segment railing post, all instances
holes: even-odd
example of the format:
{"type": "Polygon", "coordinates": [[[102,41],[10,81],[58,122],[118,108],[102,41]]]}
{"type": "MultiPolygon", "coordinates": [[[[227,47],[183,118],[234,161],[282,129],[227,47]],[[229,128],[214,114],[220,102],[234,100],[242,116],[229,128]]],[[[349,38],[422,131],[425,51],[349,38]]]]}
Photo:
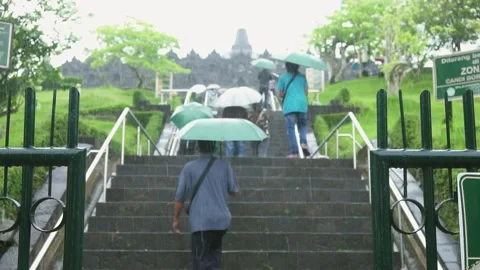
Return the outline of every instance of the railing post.
{"type": "MultiPolygon", "coordinates": [[[[82,270],[83,246],[84,220],[85,201],[86,171],[86,149],[70,160],[67,175],[67,182],[66,195],[67,201],[65,215],[66,219],[65,226],[65,237],[64,248],[67,252],[64,253],[63,269],[78,270],[82,270]]],[[[73,149],[78,146],[78,132],[79,102],[80,98],[78,90],[73,87],[70,91],[68,120],[67,143],[67,148],[73,149]]]]}
{"type": "Polygon", "coordinates": [[[357,169],[357,165],[356,148],[356,130],[353,120],[351,124],[352,132],[352,142],[353,160],[354,169],[357,169]]]}
{"type": "Polygon", "coordinates": [[[336,157],[338,160],[339,156],[339,131],[337,128],[336,133],[336,157]]]}
{"type": "Polygon", "coordinates": [[[104,169],[103,186],[103,193],[104,201],[106,201],[106,192],[107,186],[106,188],[108,177],[108,173],[109,155],[109,144],[105,151],[104,158],[104,169]]]}
{"type": "Polygon", "coordinates": [[[368,174],[368,183],[369,201],[370,205],[372,202],[372,193],[371,186],[372,188],[371,177],[372,177],[371,172],[371,161],[370,156],[371,150],[368,150],[367,156],[368,174]]]}
{"type": "Polygon", "coordinates": [[[272,109],[272,111],[276,111],[276,105],[275,94],[274,96],[273,91],[269,91],[270,98],[272,109]]]}
{"type": "MultiPolygon", "coordinates": [[[[435,203],[434,190],[433,167],[422,167],[423,174],[424,194],[425,220],[426,250],[426,262],[428,270],[437,270],[437,252],[436,229],[436,220],[435,203]]],[[[426,90],[421,93],[420,102],[421,128],[421,132],[422,146],[423,150],[431,150],[433,145],[432,142],[431,106],[430,93],[426,90]]]]}
{"type": "Polygon", "coordinates": [[[120,162],[122,166],[124,163],[125,144],[125,129],[126,123],[126,119],[125,117],[122,121],[122,133],[121,150],[121,160],[120,162]]]}
{"type": "Polygon", "coordinates": [[[304,158],[304,156],[300,141],[300,137],[298,127],[295,123],[295,129],[294,129],[296,141],[297,142],[297,146],[298,150],[299,158],[304,158]]]}
{"type": "MultiPolygon", "coordinates": [[[[29,209],[32,204],[33,190],[33,181],[34,165],[24,165],[22,168],[22,179],[21,200],[20,205],[21,205],[19,229],[18,265],[17,263],[18,270],[26,270],[29,268],[30,260],[30,238],[31,232],[30,213],[29,209]]],[[[24,142],[23,144],[24,148],[32,148],[34,145],[35,121],[35,91],[31,88],[27,88],[25,91],[25,101],[24,124],[24,142]]]]}
{"type": "Polygon", "coordinates": [[[151,152],[150,147],[150,140],[147,140],[147,150],[149,156],[151,152]]]}
{"type": "Polygon", "coordinates": [[[140,140],[140,128],[141,127],[137,126],[137,143],[136,141],[137,145],[137,156],[140,155],[141,152],[140,147],[141,149],[140,140]]]}
{"type": "MultiPolygon", "coordinates": [[[[393,265],[392,254],[393,249],[390,220],[390,198],[389,175],[389,170],[388,165],[381,158],[374,154],[370,156],[371,168],[372,217],[372,225],[374,256],[374,270],[391,270],[393,265]]],[[[380,90],[377,94],[377,137],[379,149],[386,149],[388,145],[387,105],[387,94],[385,90],[380,90]]]]}

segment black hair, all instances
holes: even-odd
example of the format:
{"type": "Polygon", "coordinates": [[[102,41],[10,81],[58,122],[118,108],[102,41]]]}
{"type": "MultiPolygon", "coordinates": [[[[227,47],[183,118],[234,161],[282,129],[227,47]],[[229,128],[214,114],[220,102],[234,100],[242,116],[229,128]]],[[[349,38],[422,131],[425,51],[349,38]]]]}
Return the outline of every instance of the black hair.
{"type": "Polygon", "coordinates": [[[200,153],[208,154],[212,154],[215,152],[216,148],[216,143],[213,141],[208,141],[200,140],[197,142],[198,148],[200,153]]]}
{"type": "Polygon", "coordinates": [[[287,72],[294,74],[294,75],[298,73],[299,65],[297,64],[292,63],[288,62],[286,62],[285,65],[287,72]]]}

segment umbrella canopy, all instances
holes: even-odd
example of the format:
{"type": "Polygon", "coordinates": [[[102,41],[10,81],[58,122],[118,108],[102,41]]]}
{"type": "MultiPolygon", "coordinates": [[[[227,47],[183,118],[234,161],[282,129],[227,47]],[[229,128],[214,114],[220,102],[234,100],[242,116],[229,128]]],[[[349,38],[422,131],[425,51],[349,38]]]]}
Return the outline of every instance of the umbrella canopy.
{"type": "Polygon", "coordinates": [[[213,119],[201,119],[195,120],[189,123],[180,130],[178,132],[176,136],[181,139],[186,140],[196,140],[219,141],[261,141],[267,137],[264,131],[260,129],[256,124],[244,119],[220,118],[215,118],[213,119]]]}
{"type": "Polygon", "coordinates": [[[207,88],[205,85],[201,84],[198,84],[194,85],[189,89],[193,92],[199,94],[199,93],[203,93],[207,88]]]}
{"type": "Polygon", "coordinates": [[[241,87],[231,88],[226,90],[216,101],[214,106],[218,107],[243,106],[251,104],[260,102],[262,98],[261,94],[257,91],[253,89],[248,87],[243,86],[241,87]]]}
{"type": "Polygon", "coordinates": [[[206,89],[210,89],[214,90],[222,88],[217,84],[209,84],[206,88],[206,89]]]}
{"type": "Polygon", "coordinates": [[[175,124],[176,127],[180,129],[192,121],[199,119],[209,118],[213,118],[213,114],[212,110],[208,107],[198,103],[194,102],[184,105],[180,106],[176,108],[171,117],[170,121],[175,124]]]}
{"type": "Polygon", "coordinates": [[[266,59],[262,58],[259,58],[252,61],[251,64],[256,67],[261,68],[272,70],[275,70],[276,68],[276,66],[273,61],[266,59]]]}
{"type": "Polygon", "coordinates": [[[288,52],[286,53],[281,54],[273,56],[272,57],[272,58],[283,61],[292,63],[297,64],[301,66],[312,68],[319,70],[329,71],[327,66],[321,59],[311,55],[305,53],[297,52],[288,52]]]}

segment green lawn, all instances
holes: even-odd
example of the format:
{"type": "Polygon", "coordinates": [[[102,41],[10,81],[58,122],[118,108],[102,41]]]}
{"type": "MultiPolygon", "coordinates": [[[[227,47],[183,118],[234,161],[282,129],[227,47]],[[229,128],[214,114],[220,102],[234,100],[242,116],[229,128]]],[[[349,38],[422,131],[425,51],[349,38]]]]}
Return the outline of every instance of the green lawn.
{"type": "MultiPolygon", "coordinates": [[[[132,97],[135,90],[121,90],[113,88],[98,88],[96,89],[86,89],[81,91],[80,98],[80,112],[97,111],[107,108],[117,108],[132,107],[132,97]]],[[[45,134],[40,134],[45,130],[39,130],[40,127],[44,126],[50,122],[53,91],[36,92],[37,101],[36,118],[36,124],[37,130],[36,137],[45,136],[45,134]]],[[[10,146],[21,146],[23,142],[23,127],[24,111],[22,106],[18,112],[12,115],[11,120],[11,137],[10,146]]],[[[56,116],[67,113],[68,107],[69,91],[57,91],[57,97],[56,116]]],[[[154,96],[153,91],[138,90],[143,92],[147,98],[153,103],[158,103],[158,101],[154,96]]],[[[108,125],[100,125],[96,127],[108,133],[112,127],[108,125]]],[[[0,117],[0,130],[5,130],[6,121],[4,117],[0,117]]],[[[5,141],[2,137],[0,140],[0,146],[4,146],[5,141]]],[[[83,117],[80,117],[81,122],[83,117]]]]}
{"type": "MultiPolygon", "coordinates": [[[[362,108],[356,116],[370,140],[376,139],[376,94],[379,89],[386,89],[386,84],[384,78],[363,78],[361,79],[341,82],[327,87],[325,92],[320,95],[321,103],[325,104],[338,95],[341,89],[346,88],[350,94],[350,104],[362,108]]],[[[420,112],[420,95],[423,90],[432,90],[432,74],[424,73],[418,82],[414,82],[411,78],[407,78],[401,85],[404,101],[405,114],[414,115],[419,118],[420,112]]],[[[434,149],[445,149],[446,145],[445,114],[443,101],[436,101],[432,91],[431,96],[433,139],[434,149]]],[[[462,100],[453,101],[452,149],[465,149],[463,114],[463,107],[462,100]]],[[[390,140],[395,139],[398,146],[401,141],[400,132],[392,131],[400,116],[398,95],[388,94],[388,123],[390,140]]],[[[447,169],[434,170],[435,190],[436,201],[439,202],[449,197],[448,189],[449,189],[447,169]]],[[[316,115],[315,123],[323,123],[315,126],[315,132],[318,136],[317,140],[322,141],[345,113],[334,118],[330,115],[322,116],[316,115]],[[329,127],[325,127],[328,117],[335,120],[329,127]]],[[[452,204],[447,206],[441,215],[448,227],[454,231],[458,229],[458,208],[452,204]]],[[[352,158],[351,140],[346,138],[340,138],[340,157],[352,158]]],[[[413,139],[419,148],[420,127],[418,123],[413,126],[412,134],[416,134],[413,139]]],[[[329,156],[333,157],[335,153],[335,135],[329,140],[329,156]]],[[[454,191],[456,188],[456,175],[465,170],[455,169],[453,175],[454,191]]],[[[480,110],[476,109],[475,114],[477,127],[480,122],[480,110]]],[[[340,129],[346,133],[351,131],[351,125],[347,124],[340,129]]],[[[422,180],[419,170],[412,170],[417,179],[422,180]]],[[[356,139],[363,145],[365,145],[357,133],[356,139]]],[[[477,144],[480,144],[480,136],[477,135],[477,144]]],[[[412,148],[413,143],[411,141],[408,148],[412,148]]],[[[479,102],[476,98],[475,105],[479,102]]]]}
{"type": "MultiPolygon", "coordinates": [[[[132,107],[133,101],[133,96],[136,91],[142,91],[144,95],[150,102],[155,104],[160,101],[154,97],[153,91],[137,90],[121,90],[112,88],[82,89],[80,96],[79,136],[95,136],[101,143],[107,137],[118,117],[118,112],[127,107],[132,107]]],[[[36,99],[37,103],[36,114],[35,145],[40,147],[42,143],[48,142],[50,125],[53,91],[36,92],[36,99]]],[[[69,91],[57,91],[57,98],[54,146],[64,146],[66,142],[66,120],[65,116],[68,110],[69,91]]],[[[153,112],[135,112],[137,117],[155,142],[159,139],[161,133],[163,114],[157,110],[153,112]]],[[[10,146],[22,146],[24,127],[24,106],[11,116],[10,146]]],[[[21,178],[21,167],[9,168],[8,195],[16,200],[20,200],[21,178]]],[[[125,151],[128,155],[136,153],[137,133],[136,125],[131,121],[127,121],[126,132],[125,151]]],[[[35,168],[34,185],[35,191],[44,181],[47,168],[35,168]]],[[[119,154],[121,147],[121,127],[114,137],[110,148],[113,152],[119,154]]],[[[0,148],[5,145],[5,135],[6,117],[2,116],[0,120],[0,148]]],[[[0,203],[0,209],[7,207],[7,216],[11,217],[14,215],[13,206],[0,203]]],[[[147,140],[142,136],[143,154],[147,151],[147,140]]],[[[3,166],[0,170],[0,190],[3,189],[3,166]]]]}
{"type": "MultiPolygon", "coordinates": [[[[361,112],[356,116],[370,139],[376,139],[376,95],[379,89],[386,89],[385,79],[380,78],[365,78],[361,79],[342,82],[332,85],[327,86],[326,91],[320,94],[320,99],[322,104],[326,104],[337,95],[342,88],[348,89],[350,96],[350,103],[361,108],[361,112]]],[[[408,78],[404,81],[401,87],[403,95],[405,113],[420,115],[420,95],[423,90],[432,90],[432,76],[425,73],[417,83],[408,78]]],[[[435,143],[440,144],[444,144],[445,140],[445,126],[444,122],[445,117],[443,101],[436,101],[432,91],[431,96],[433,135],[435,143]]],[[[453,124],[454,129],[452,139],[455,139],[455,144],[457,148],[462,149],[464,144],[463,137],[463,106],[461,101],[453,101],[453,115],[454,119],[453,124]]],[[[388,98],[388,121],[389,131],[393,128],[400,115],[398,97],[389,93],[388,98]]],[[[475,111],[477,123],[480,119],[480,110],[475,111]]],[[[342,129],[346,132],[350,129],[350,124],[342,129]]],[[[324,138],[316,138],[320,141],[324,138]]]]}

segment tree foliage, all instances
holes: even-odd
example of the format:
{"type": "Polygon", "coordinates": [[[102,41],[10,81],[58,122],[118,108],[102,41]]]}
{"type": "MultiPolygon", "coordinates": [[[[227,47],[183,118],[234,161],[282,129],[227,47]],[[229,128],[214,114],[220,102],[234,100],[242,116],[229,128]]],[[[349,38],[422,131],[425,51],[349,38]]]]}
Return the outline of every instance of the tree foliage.
{"type": "Polygon", "coordinates": [[[14,105],[19,104],[20,90],[28,86],[38,86],[41,80],[38,75],[40,70],[44,67],[44,61],[53,55],[59,54],[65,50],[70,48],[71,44],[77,40],[73,32],[66,35],[60,34],[57,28],[67,24],[75,23],[78,18],[75,2],[71,0],[58,0],[54,1],[46,0],[19,1],[5,0],[0,0],[0,16],[2,21],[13,23],[14,27],[14,35],[12,44],[11,67],[9,71],[0,73],[0,82],[2,86],[0,89],[0,112],[5,107],[7,91],[12,91],[10,92],[18,98],[14,100],[14,105]],[[54,21],[49,24],[45,22],[45,18],[52,20],[54,21]]]}
{"type": "Polygon", "coordinates": [[[328,23],[313,30],[311,38],[311,43],[326,61],[333,76],[333,81],[338,81],[342,79],[343,72],[349,61],[358,60],[359,64],[378,57],[384,57],[383,71],[390,92],[397,93],[401,82],[410,73],[418,75],[421,69],[432,55],[433,51],[448,45],[455,51],[460,50],[460,43],[477,40],[478,36],[477,32],[480,27],[478,21],[480,14],[480,0],[468,0],[462,1],[440,0],[345,0],[343,8],[330,17],[328,23]],[[365,54],[368,59],[363,59],[365,54]]]}
{"type": "Polygon", "coordinates": [[[112,25],[103,26],[97,29],[98,40],[101,44],[101,48],[92,51],[90,57],[92,61],[92,67],[101,67],[113,60],[119,60],[127,65],[138,80],[138,88],[143,88],[145,81],[142,70],[151,70],[156,72],[161,76],[167,76],[169,72],[178,73],[187,73],[190,71],[178,65],[161,52],[167,51],[166,50],[179,47],[177,39],[164,33],[158,32],[151,24],[135,20],[125,22],[124,26],[112,25]]]}
{"type": "Polygon", "coordinates": [[[475,41],[479,38],[478,33],[478,21],[480,18],[480,0],[464,0],[460,1],[444,0],[416,0],[415,2],[419,9],[416,19],[416,21],[424,25],[427,32],[434,36],[431,45],[433,49],[437,50],[447,45],[453,52],[461,50],[461,44],[467,42],[475,41]]]}

